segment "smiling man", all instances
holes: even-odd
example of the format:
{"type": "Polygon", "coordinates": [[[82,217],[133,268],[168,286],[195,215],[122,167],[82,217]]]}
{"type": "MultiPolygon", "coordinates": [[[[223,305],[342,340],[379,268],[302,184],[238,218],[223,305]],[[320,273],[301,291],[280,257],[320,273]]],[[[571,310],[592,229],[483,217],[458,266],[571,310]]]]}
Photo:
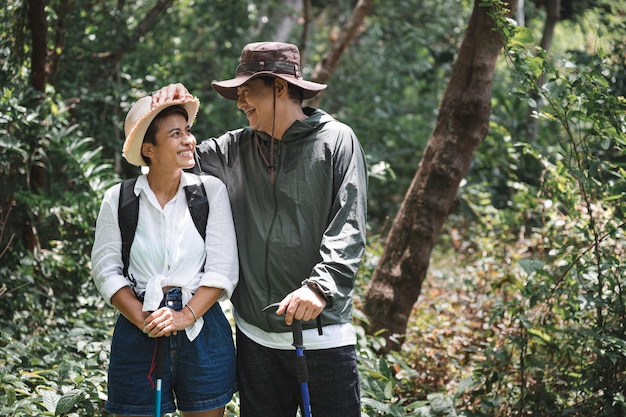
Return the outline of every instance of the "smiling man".
{"type": "MultiPolygon", "coordinates": [[[[303,321],[312,415],[330,417],[360,417],[360,395],[355,348],[356,334],[351,322],[354,282],[365,248],[367,172],[363,151],[352,129],[321,110],[302,107],[302,101],[313,96],[327,86],[302,79],[299,50],[295,45],[275,42],[257,42],[244,46],[234,78],[211,84],[219,94],[237,102],[237,108],[246,114],[250,127],[228,132],[217,139],[204,140],[196,149],[196,171],[217,176],[226,184],[231,201],[240,257],[240,280],[232,298],[237,329],[238,382],[242,417],[258,416],[281,417],[294,416],[301,400],[296,376],[291,325],[294,319],[303,321]],[[265,306],[280,301],[276,314],[263,312],[265,306]],[[315,328],[318,315],[321,322],[322,334],[315,328]]],[[[174,84],[162,89],[153,96],[153,105],[191,96],[182,84],[174,84]]]]}

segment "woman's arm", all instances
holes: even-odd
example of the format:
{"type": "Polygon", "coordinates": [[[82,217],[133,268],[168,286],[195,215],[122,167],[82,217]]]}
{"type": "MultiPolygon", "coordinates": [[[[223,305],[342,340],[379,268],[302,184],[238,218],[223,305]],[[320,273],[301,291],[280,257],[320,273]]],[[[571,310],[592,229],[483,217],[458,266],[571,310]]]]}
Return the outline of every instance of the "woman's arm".
{"type": "Polygon", "coordinates": [[[144,330],[144,322],[150,313],[142,311],[142,304],[129,287],[123,287],[116,292],[111,298],[112,305],[119,310],[121,314],[133,324],[141,330],[144,330]]]}

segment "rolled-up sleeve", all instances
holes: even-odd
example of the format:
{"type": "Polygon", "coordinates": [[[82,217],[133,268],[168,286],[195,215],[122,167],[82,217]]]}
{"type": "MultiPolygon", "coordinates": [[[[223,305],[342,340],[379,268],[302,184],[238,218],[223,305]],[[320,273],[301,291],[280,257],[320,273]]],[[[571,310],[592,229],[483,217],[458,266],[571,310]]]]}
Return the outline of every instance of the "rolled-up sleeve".
{"type": "Polygon", "coordinates": [[[206,177],[204,181],[209,201],[209,214],[207,224],[205,244],[206,248],[206,259],[203,274],[200,281],[201,286],[215,287],[225,289],[221,299],[229,299],[238,283],[239,275],[239,266],[236,236],[231,209],[226,187],[220,180],[214,177],[206,177]]]}
{"type": "Polygon", "coordinates": [[[110,305],[112,296],[122,288],[129,285],[128,281],[123,275],[122,266],[121,249],[122,245],[117,213],[118,209],[119,189],[119,185],[108,190],[103,199],[97,219],[96,224],[95,239],[91,254],[91,262],[92,278],[98,290],[106,302],[110,305]]]}

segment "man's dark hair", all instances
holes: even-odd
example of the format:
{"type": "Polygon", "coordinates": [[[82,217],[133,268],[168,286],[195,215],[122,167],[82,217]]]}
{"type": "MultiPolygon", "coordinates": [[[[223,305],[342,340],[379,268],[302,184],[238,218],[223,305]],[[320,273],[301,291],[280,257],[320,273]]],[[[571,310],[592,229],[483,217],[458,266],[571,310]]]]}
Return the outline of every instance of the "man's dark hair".
{"type": "MultiPolygon", "coordinates": [[[[186,109],[181,105],[175,105],[166,108],[159,113],[155,117],[150,124],[143,139],[143,143],[148,143],[156,145],[156,133],[160,124],[161,120],[166,117],[173,114],[181,114],[188,122],[189,117],[186,109]]],[[[150,159],[142,154],[142,157],[149,167],[151,163],[150,159]]]]}
{"type": "MultiPolygon", "coordinates": [[[[299,87],[286,81],[288,88],[288,95],[291,100],[300,104],[302,103],[304,98],[303,95],[303,90],[299,87]]],[[[273,87],[275,82],[276,78],[271,76],[262,76],[257,78],[262,80],[267,87],[273,87]]]]}

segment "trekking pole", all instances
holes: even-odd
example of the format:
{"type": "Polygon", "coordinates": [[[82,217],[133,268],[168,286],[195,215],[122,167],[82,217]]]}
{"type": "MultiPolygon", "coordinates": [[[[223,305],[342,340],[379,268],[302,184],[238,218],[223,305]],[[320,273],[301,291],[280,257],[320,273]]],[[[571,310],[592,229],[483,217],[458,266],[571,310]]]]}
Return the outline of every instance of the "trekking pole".
{"type": "Polygon", "coordinates": [[[296,373],[298,381],[300,385],[302,399],[303,417],[311,417],[310,400],[308,386],[308,371],[305,357],[304,356],[304,350],[302,330],[302,325],[300,320],[293,320],[292,324],[293,344],[296,350],[296,373]]]}
{"type": "Polygon", "coordinates": [[[166,348],[166,337],[158,337],[156,340],[156,355],[155,370],[154,370],[156,379],[155,400],[155,410],[154,417],[161,417],[161,407],[162,385],[162,381],[164,377],[165,360],[166,348]]]}
{"type": "MultiPolygon", "coordinates": [[[[304,350],[302,330],[302,325],[300,320],[296,320],[294,319],[291,326],[293,338],[293,345],[296,351],[296,371],[297,381],[299,381],[302,400],[301,407],[303,417],[312,417],[311,411],[310,400],[308,385],[308,371],[305,357],[304,356],[304,350]]],[[[278,307],[279,303],[275,303],[267,306],[262,310],[265,311],[268,309],[278,307]]]]}

